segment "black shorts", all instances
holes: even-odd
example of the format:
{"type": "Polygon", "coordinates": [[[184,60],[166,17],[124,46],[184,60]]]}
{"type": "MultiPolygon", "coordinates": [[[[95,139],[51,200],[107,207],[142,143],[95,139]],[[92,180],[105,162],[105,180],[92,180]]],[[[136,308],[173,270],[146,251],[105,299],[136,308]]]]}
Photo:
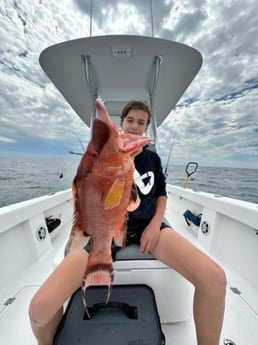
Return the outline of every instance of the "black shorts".
{"type": "MultiPolygon", "coordinates": [[[[139,225],[138,225],[137,229],[135,228],[130,228],[130,226],[127,230],[127,238],[126,245],[135,244],[140,244],[140,241],[142,233],[148,224],[148,223],[143,224],[139,225]]],[[[164,222],[162,222],[160,227],[160,231],[161,230],[167,227],[171,227],[164,222]]]]}
{"type": "MultiPolygon", "coordinates": [[[[126,246],[130,245],[131,244],[136,244],[140,245],[140,240],[142,233],[148,224],[148,223],[137,224],[137,228],[129,227],[128,226],[127,233],[126,246]]],[[[121,249],[122,248],[118,246],[114,243],[112,243],[112,254],[113,258],[114,258],[117,251],[121,249]]],[[[160,231],[161,230],[168,227],[169,228],[171,228],[172,227],[165,222],[162,222],[160,227],[160,231]]],[[[87,245],[84,248],[89,254],[91,246],[90,244],[90,240],[87,245]]]]}

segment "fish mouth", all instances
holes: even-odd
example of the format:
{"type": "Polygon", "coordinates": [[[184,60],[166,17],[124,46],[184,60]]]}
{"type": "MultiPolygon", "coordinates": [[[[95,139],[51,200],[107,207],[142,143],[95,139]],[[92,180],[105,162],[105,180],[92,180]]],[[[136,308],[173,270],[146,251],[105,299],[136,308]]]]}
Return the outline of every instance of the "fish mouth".
{"type": "Polygon", "coordinates": [[[151,139],[147,137],[135,134],[129,133],[120,134],[118,129],[116,125],[112,120],[109,115],[101,99],[96,99],[96,107],[97,113],[93,125],[92,141],[94,145],[97,152],[100,153],[107,141],[113,136],[113,146],[114,150],[122,153],[126,153],[133,154],[141,151],[141,148],[149,143],[151,139]]]}
{"type": "Polygon", "coordinates": [[[117,127],[110,117],[107,111],[103,102],[100,98],[97,98],[96,101],[96,108],[97,112],[96,117],[97,119],[102,121],[104,122],[115,131],[118,136],[119,134],[119,132],[117,127]]]}
{"type": "Polygon", "coordinates": [[[96,151],[96,152],[100,153],[112,134],[111,128],[104,122],[103,121],[96,118],[93,123],[92,136],[92,142],[96,151]]]}

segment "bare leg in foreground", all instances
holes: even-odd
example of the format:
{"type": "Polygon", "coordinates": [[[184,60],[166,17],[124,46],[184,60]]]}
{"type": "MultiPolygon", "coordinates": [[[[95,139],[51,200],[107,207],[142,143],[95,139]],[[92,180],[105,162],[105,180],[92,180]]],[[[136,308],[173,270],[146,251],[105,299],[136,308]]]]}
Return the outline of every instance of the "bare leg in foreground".
{"type": "Polygon", "coordinates": [[[63,315],[63,305],[65,302],[81,285],[82,280],[88,257],[88,255],[84,249],[79,250],[79,251],[72,253],[65,257],[62,262],[39,289],[34,296],[30,304],[29,311],[30,319],[33,332],[38,342],[38,345],[52,345],[56,329],[63,315]]]}
{"type": "Polygon", "coordinates": [[[194,300],[194,316],[198,345],[219,345],[219,341],[222,327],[224,312],[225,301],[226,279],[223,269],[205,254],[187,241],[175,231],[168,228],[161,231],[158,243],[152,252],[154,256],[171,267],[181,274],[194,285],[195,289],[194,300]]]}

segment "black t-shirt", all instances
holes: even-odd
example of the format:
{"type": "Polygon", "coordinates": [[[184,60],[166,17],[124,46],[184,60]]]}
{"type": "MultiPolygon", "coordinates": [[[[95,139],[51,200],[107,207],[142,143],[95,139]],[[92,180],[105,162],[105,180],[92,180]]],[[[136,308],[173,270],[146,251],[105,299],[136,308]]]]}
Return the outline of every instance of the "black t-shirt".
{"type": "Polygon", "coordinates": [[[134,211],[128,213],[128,219],[127,223],[128,231],[132,231],[143,228],[148,224],[154,215],[156,210],[156,201],[159,196],[167,196],[166,189],[166,183],[165,176],[163,172],[160,158],[156,152],[148,150],[146,146],[141,153],[135,157],[135,171],[134,176],[135,182],[137,186],[139,196],[141,200],[140,206],[134,211]]]}

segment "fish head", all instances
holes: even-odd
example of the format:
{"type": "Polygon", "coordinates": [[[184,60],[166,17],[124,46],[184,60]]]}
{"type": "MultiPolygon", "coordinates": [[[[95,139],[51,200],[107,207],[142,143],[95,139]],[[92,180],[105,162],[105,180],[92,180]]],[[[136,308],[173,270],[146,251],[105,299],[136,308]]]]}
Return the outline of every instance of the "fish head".
{"type": "Polygon", "coordinates": [[[112,120],[109,115],[105,106],[101,99],[96,99],[96,107],[97,113],[96,118],[94,121],[92,139],[98,149],[101,147],[103,149],[104,145],[108,143],[112,146],[108,147],[113,151],[118,152],[129,155],[133,157],[141,151],[143,146],[147,145],[150,142],[151,138],[146,136],[142,136],[126,133],[120,134],[118,129],[116,125],[112,120]]]}
{"type": "Polygon", "coordinates": [[[77,170],[76,180],[83,179],[89,174],[97,176],[102,176],[108,178],[115,178],[118,176],[123,176],[130,171],[133,173],[134,167],[133,159],[151,139],[146,136],[142,136],[131,134],[120,134],[116,125],[112,120],[103,102],[99,98],[96,101],[96,116],[93,122],[90,142],[89,143],[87,149],[82,158],[78,169],[77,170]]]}

